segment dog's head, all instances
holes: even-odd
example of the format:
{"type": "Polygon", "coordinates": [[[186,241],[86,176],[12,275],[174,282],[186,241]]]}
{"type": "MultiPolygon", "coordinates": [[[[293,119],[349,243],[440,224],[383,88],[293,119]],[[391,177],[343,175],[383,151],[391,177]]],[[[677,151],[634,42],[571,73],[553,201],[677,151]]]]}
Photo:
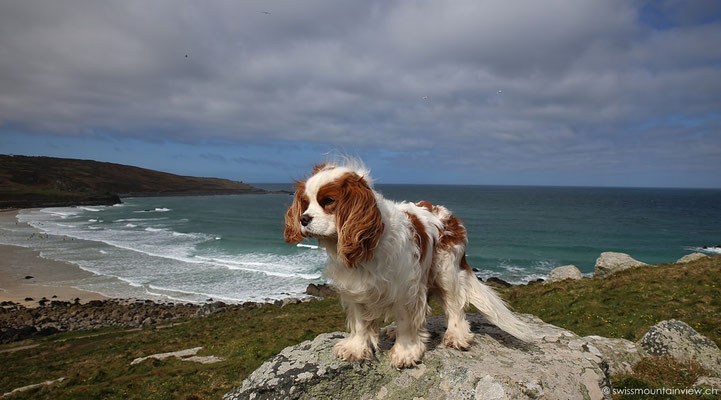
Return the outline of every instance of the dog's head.
{"type": "Polygon", "coordinates": [[[294,200],[286,213],[284,234],[286,243],[300,242],[306,237],[313,237],[323,239],[337,240],[337,255],[349,267],[354,267],[357,263],[370,260],[383,232],[383,224],[374,193],[366,177],[351,168],[323,164],[315,167],[312,176],[304,182],[297,182],[294,200]]]}

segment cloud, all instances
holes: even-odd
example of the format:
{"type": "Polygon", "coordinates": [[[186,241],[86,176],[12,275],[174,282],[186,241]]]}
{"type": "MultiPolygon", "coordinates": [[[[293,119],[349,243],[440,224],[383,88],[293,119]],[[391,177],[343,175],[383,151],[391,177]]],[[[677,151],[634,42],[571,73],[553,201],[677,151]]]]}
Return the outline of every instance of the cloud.
{"type": "Polygon", "coordinates": [[[678,163],[680,169],[721,166],[721,136],[718,129],[721,106],[721,26],[718,8],[685,7],[674,1],[654,2],[555,0],[546,2],[466,1],[345,2],[333,1],[215,2],[208,4],[189,1],[47,2],[28,0],[0,5],[0,129],[71,136],[109,136],[186,142],[217,140],[263,145],[275,142],[313,144],[363,150],[383,149],[398,154],[397,162],[414,154],[430,154],[437,167],[511,171],[541,169],[549,171],[579,167],[620,171],[635,163],[678,163]],[[688,127],[678,121],[703,121],[688,127]]]}

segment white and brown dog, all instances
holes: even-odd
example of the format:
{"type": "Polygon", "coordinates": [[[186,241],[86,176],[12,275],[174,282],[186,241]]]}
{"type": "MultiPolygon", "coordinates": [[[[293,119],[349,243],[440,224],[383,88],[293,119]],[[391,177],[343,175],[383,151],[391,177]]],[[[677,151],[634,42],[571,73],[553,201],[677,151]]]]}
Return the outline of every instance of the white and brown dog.
{"type": "Polygon", "coordinates": [[[443,345],[459,349],[467,349],[474,339],[463,310],[471,303],[491,322],[519,339],[527,340],[531,337],[528,328],[511,313],[500,298],[476,278],[465,258],[467,235],[463,224],[444,207],[423,202],[415,203],[389,201],[374,190],[367,168],[352,162],[342,165],[324,164],[316,166],[311,177],[304,182],[298,182],[293,203],[286,212],[284,236],[287,243],[301,242],[306,237],[317,238],[320,245],[326,249],[329,258],[326,274],[335,288],[346,311],[350,336],[338,342],[333,351],[339,358],[351,361],[371,358],[378,343],[378,319],[395,317],[395,343],[390,353],[392,364],[399,368],[414,366],[421,360],[428,335],[425,329],[429,293],[439,295],[447,318],[447,330],[443,338],[443,345]]]}

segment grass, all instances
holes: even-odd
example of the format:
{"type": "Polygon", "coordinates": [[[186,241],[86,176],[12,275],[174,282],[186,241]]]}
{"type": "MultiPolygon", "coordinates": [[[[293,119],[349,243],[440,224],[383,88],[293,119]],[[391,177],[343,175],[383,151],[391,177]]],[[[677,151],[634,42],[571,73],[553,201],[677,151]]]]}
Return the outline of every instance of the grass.
{"type": "MultiPolygon", "coordinates": [[[[155,399],[217,399],[239,385],[241,381],[264,361],[286,347],[314,337],[323,332],[343,330],[345,315],[336,299],[331,299],[282,307],[268,306],[263,308],[218,314],[205,318],[187,320],[178,325],[162,329],[127,330],[112,328],[90,331],[67,332],[0,346],[0,365],[4,366],[0,380],[0,395],[18,387],[64,377],[66,381],[14,395],[12,399],[119,399],[132,398],[155,399]],[[219,363],[205,365],[172,359],[148,360],[130,367],[130,362],[135,358],[157,353],[181,350],[203,345],[198,355],[215,355],[227,359],[219,363]],[[39,346],[11,352],[1,351],[35,344],[39,346]]],[[[721,343],[721,256],[684,265],[663,265],[629,270],[602,280],[593,279],[509,288],[501,292],[517,311],[536,314],[545,321],[571,330],[581,335],[593,334],[637,340],[652,325],[664,319],[674,318],[683,320],[717,343],[721,343]]],[[[695,365],[682,365],[665,360],[649,359],[638,365],[632,375],[614,378],[614,387],[688,387],[704,371],[695,365]]],[[[616,397],[628,400],[635,397],[616,397]]],[[[440,311],[436,303],[434,313],[440,311]]]]}
{"type": "Polygon", "coordinates": [[[0,353],[0,364],[8,366],[0,378],[0,395],[18,387],[63,377],[68,379],[54,385],[17,394],[11,398],[86,399],[106,398],[111,399],[142,398],[147,399],[190,399],[219,398],[236,386],[265,360],[289,346],[314,337],[321,333],[343,329],[345,315],[335,299],[286,306],[282,308],[271,306],[250,310],[217,314],[206,318],[192,319],[173,327],[163,329],[123,330],[108,328],[91,332],[67,332],[47,337],[0,346],[0,350],[39,342],[39,347],[13,352],[0,353]],[[174,351],[203,345],[198,355],[213,355],[227,358],[224,362],[204,365],[171,358],[161,361],[151,359],[132,366],[130,362],[135,358],[157,353],[174,351]]]}
{"type": "Polygon", "coordinates": [[[682,320],[721,346],[721,255],[685,264],[665,264],[649,267],[639,267],[617,273],[606,279],[584,279],[580,281],[566,281],[545,285],[536,285],[512,287],[505,291],[504,295],[515,311],[537,315],[546,322],[568,329],[580,335],[596,335],[628,339],[634,341],[640,339],[649,327],[663,320],[672,319],[682,320]]]}

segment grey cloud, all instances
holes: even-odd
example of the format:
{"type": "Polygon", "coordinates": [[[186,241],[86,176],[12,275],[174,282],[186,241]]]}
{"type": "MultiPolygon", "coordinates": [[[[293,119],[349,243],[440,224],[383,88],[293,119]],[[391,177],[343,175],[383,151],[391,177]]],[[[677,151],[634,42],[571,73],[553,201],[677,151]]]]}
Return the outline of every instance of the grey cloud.
{"type": "Polygon", "coordinates": [[[717,124],[705,123],[701,130],[667,126],[668,116],[703,119],[721,110],[721,55],[715,48],[721,40],[721,23],[698,24],[712,10],[680,7],[678,2],[667,1],[659,6],[680,25],[659,31],[639,22],[640,8],[636,2],[557,0],[546,2],[409,1],[393,2],[288,1],[266,2],[100,2],[84,1],[44,2],[28,0],[0,5],[0,124],[26,131],[80,136],[104,134],[176,141],[216,139],[247,143],[292,142],[314,143],[344,148],[385,149],[406,154],[431,151],[442,165],[464,165],[475,168],[553,168],[591,162],[620,168],[631,159],[666,160],[691,165],[671,154],[682,151],[694,154],[693,161],[721,167],[717,124]],[[694,138],[705,135],[703,147],[694,138]]]}

